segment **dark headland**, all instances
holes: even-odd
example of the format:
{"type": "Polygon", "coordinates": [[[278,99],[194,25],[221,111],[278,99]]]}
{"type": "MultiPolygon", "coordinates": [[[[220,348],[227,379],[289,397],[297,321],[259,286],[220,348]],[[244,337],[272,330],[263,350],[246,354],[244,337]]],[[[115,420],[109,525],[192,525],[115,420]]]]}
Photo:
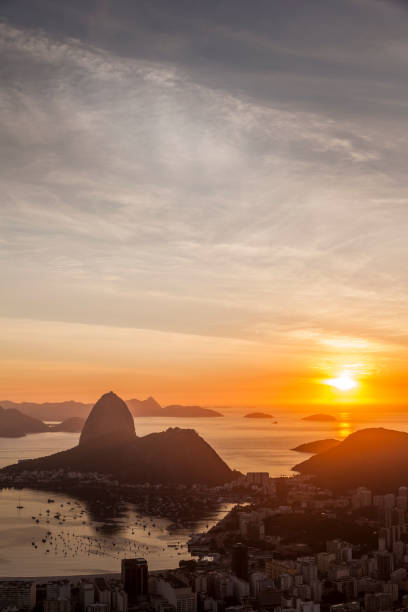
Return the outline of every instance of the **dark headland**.
{"type": "Polygon", "coordinates": [[[163,432],[138,437],[135,432],[134,421],[126,403],[114,393],[110,392],[102,396],[93,407],[83,428],[78,446],[43,458],[22,461],[16,465],[9,466],[3,470],[12,473],[27,471],[53,471],[62,469],[83,472],[95,472],[112,476],[121,482],[134,483],[172,483],[189,484],[198,483],[210,485],[224,484],[237,476],[204,439],[191,429],[170,428],[163,432]]]}
{"type": "Polygon", "coordinates": [[[16,409],[28,416],[45,421],[61,421],[73,417],[77,417],[86,418],[93,405],[80,402],[72,401],[38,403],[34,402],[15,402],[3,399],[0,403],[4,408],[11,408],[16,409]]]}
{"type": "Polygon", "coordinates": [[[295,466],[294,470],[301,473],[315,475],[318,482],[333,489],[349,489],[362,485],[366,486],[377,492],[386,492],[399,487],[401,482],[405,482],[408,469],[408,433],[381,428],[368,428],[356,432],[348,436],[344,441],[334,448],[318,454],[295,466]]]}
{"type": "Polygon", "coordinates": [[[301,444],[290,450],[305,453],[315,454],[319,453],[324,452],[339,445],[341,442],[335,439],[322,439],[324,440],[319,440],[301,444]]]}
{"type": "Polygon", "coordinates": [[[0,437],[9,437],[16,438],[25,436],[27,434],[45,432],[49,430],[48,426],[39,420],[26,415],[14,408],[6,409],[0,406],[0,437]]]}

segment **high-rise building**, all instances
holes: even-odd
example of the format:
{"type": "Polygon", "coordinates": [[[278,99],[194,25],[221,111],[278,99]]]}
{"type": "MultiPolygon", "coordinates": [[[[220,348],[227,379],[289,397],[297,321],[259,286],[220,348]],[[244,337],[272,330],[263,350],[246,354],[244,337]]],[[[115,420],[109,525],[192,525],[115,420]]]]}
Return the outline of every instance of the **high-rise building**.
{"type": "Polygon", "coordinates": [[[43,601],[43,608],[44,612],[71,612],[71,603],[69,599],[48,599],[43,601]]]}
{"type": "Polygon", "coordinates": [[[98,577],[94,579],[95,593],[95,599],[97,603],[107,604],[108,608],[109,612],[110,612],[111,608],[111,590],[108,586],[104,577],[98,577]]]}
{"type": "Polygon", "coordinates": [[[123,559],[121,565],[122,577],[122,581],[124,585],[124,589],[128,596],[129,605],[133,604],[139,600],[147,596],[148,592],[148,566],[147,561],[143,558],[133,558],[129,559],[123,559]]]}
{"type": "Polygon", "coordinates": [[[95,602],[95,591],[94,586],[91,582],[87,580],[81,581],[79,590],[81,607],[86,611],[87,607],[95,602]]]}
{"type": "Polygon", "coordinates": [[[377,554],[378,579],[383,580],[389,580],[391,573],[393,570],[393,556],[388,552],[382,552],[377,554]]]}
{"type": "Polygon", "coordinates": [[[196,612],[196,594],[192,591],[191,587],[180,580],[177,577],[170,575],[156,579],[155,590],[158,595],[159,595],[173,607],[173,612],[196,612]]]}
{"type": "Polygon", "coordinates": [[[244,580],[248,580],[248,547],[242,543],[238,543],[233,546],[232,550],[232,554],[231,567],[234,574],[239,578],[244,580]]]}
{"type": "Polygon", "coordinates": [[[0,608],[14,607],[20,610],[30,610],[36,605],[36,587],[33,582],[23,581],[0,581],[0,608]]]}
{"type": "Polygon", "coordinates": [[[71,599],[71,583],[67,580],[60,580],[58,581],[49,581],[46,586],[46,600],[71,599]]]}
{"type": "Polygon", "coordinates": [[[108,604],[95,602],[97,603],[90,604],[85,608],[84,612],[109,612],[109,608],[108,604]]]}
{"type": "Polygon", "coordinates": [[[128,597],[126,591],[116,588],[112,592],[112,609],[116,612],[127,612],[128,608],[128,597]]]}

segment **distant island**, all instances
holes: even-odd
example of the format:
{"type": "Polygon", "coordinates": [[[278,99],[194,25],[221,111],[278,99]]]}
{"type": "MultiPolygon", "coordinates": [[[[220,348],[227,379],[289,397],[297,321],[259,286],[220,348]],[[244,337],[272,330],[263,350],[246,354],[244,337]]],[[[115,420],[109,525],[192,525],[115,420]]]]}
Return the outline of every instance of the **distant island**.
{"type": "Polygon", "coordinates": [[[92,409],[82,429],[79,444],[72,449],[41,458],[21,461],[17,464],[3,468],[2,473],[7,473],[11,476],[23,472],[69,470],[79,472],[93,472],[108,475],[123,483],[136,484],[145,482],[167,484],[197,484],[217,485],[226,483],[236,478],[240,474],[230,469],[209,444],[192,429],[170,428],[163,432],[137,437],[133,418],[126,403],[114,393],[110,392],[102,396],[92,409]]]}
{"type": "Polygon", "coordinates": [[[215,410],[194,405],[189,405],[185,406],[181,405],[170,405],[163,407],[152,397],[150,397],[144,400],[134,399],[127,400],[126,403],[134,417],[160,417],[164,418],[171,417],[185,418],[218,417],[224,416],[221,413],[215,410]]]}
{"type": "Polygon", "coordinates": [[[269,413],[259,412],[254,412],[244,415],[244,418],[261,419],[269,419],[274,418],[273,415],[267,414],[269,413]]]}
{"type": "Polygon", "coordinates": [[[23,437],[29,434],[52,432],[63,432],[80,433],[86,420],[79,417],[72,417],[54,425],[48,425],[40,420],[22,413],[18,410],[13,408],[6,409],[0,406],[0,437],[11,438],[16,438],[23,437]]]}
{"type": "Polygon", "coordinates": [[[315,475],[318,482],[333,489],[350,489],[357,486],[366,486],[377,492],[387,492],[407,482],[408,462],[408,433],[400,431],[378,428],[369,428],[355,432],[334,448],[318,454],[297,465],[292,469],[303,474],[315,475]]]}
{"type": "Polygon", "coordinates": [[[304,453],[317,454],[326,451],[339,445],[341,442],[335,439],[324,439],[320,440],[314,441],[302,444],[296,447],[291,449],[291,450],[304,453]]]}
{"type": "Polygon", "coordinates": [[[303,417],[302,420],[311,421],[337,421],[337,420],[334,416],[327,414],[321,413],[317,413],[309,416],[303,417]]]}
{"type": "Polygon", "coordinates": [[[14,408],[6,409],[0,406],[0,437],[14,438],[23,437],[27,434],[45,432],[49,430],[48,426],[39,420],[26,415],[15,409],[14,408]]]}
{"type": "Polygon", "coordinates": [[[216,410],[193,405],[170,405],[163,408],[162,416],[171,417],[188,417],[193,418],[200,417],[198,418],[207,417],[211,418],[214,417],[223,417],[224,415],[216,410]]]}

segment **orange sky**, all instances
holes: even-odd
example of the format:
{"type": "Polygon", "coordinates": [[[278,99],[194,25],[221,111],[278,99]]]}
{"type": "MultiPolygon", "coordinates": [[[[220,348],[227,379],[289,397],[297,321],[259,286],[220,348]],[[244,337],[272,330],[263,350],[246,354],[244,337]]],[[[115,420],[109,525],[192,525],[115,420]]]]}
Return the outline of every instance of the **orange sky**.
{"type": "Polygon", "coordinates": [[[256,11],[248,1],[222,3],[222,11],[211,2],[181,3],[124,2],[82,3],[31,1],[1,2],[0,39],[4,69],[0,105],[0,280],[0,399],[41,401],[74,399],[92,401],[110,389],[125,397],[154,395],[161,403],[178,402],[210,405],[293,406],[336,404],[403,406],[408,395],[408,239],[407,139],[404,130],[408,95],[405,3],[338,0],[331,2],[266,2],[256,11]],[[321,382],[348,372],[359,384],[345,393],[321,382]]]}
{"type": "Polygon", "coordinates": [[[360,404],[365,412],[364,404],[404,405],[406,393],[406,378],[397,352],[373,350],[349,339],[341,341],[322,342],[320,337],[304,339],[287,337],[278,344],[256,341],[247,341],[225,338],[79,324],[41,321],[2,319],[2,366],[0,374],[0,384],[3,399],[42,401],[74,399],[92,402],[105,391],[113,389],[125,398],[153,395],[162,403],[200,403],[208,405],[258,406],[298,406],[314,404],[338,406],[360,404]],[[356,389],[342,392],[323,382],[347,370],[357,383],[356,389]]]}

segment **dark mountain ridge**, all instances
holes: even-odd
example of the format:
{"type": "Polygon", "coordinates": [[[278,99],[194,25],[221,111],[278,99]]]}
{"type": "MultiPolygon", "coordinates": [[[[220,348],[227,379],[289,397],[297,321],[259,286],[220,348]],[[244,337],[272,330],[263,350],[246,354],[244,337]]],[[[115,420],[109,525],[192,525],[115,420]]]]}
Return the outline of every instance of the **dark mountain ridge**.
{"type": "Polygon", "coordinates": [[[162,411],[162,406],[151,396],[143,400],[135,398],[125,401],[134,417],[153,416],[160,416],[162,411]]]}
{"type": "Polygon", "coordinates": [[[163,407],[152,397],[150,397],[144,400],[140,400],[135,398],[126,401],[127,404],[134,417],[165,417],[188,418],[217,417],[223,416],[221,413],[215,410],[194,405],[170,405],[163,407]]]}
{"type": "Polygon", "coordinates": [[[0,437],[14,437],[12,438],[22,437],[30,433],[41,433],[49,430],[48,426],[39,420],[26,415],[22,413],[18,410],[13,408],[6,409],[0,406],[0,437]]]}
{"type": "Polygon", "coordinates": [[[316,454],[319,453],[324,452],[334,447],[339,445],[341,442],[335,439],[321,439],[323,440],[318,440],[298,445],[297,447],[291,449],[291,450],[304,453],[316,454]]]}
{"type": "Polygon", "coordinates": [[[55,470],[60,468],[82,472],[95,472],[111,475],[122,482],[135,483],[173,483],[188,484],[199,483],[211,485],[223,484],[233,479],[236,475],[219,456],[211,446],[192,429],[171,428],[163,432],[151,434],[143,437],[136,437],[133,419],[124,401],[112,392],[101,397],[93,408],[83,428],[79,445],[71,449],[46,457],[24,461],[3,469],[11,474],[27,470],[55,470]]]}
{"type": "Polygon", "coordinates": [[[163,408],[160,416],[170,417],[191,418],[221,417],[224,415],[219,412],[215,410],[194,405],[170,405],[163,408]]]}
{"type": "MultiPolygon", "coordinates": [[[[62,421],[69,418],[78,417],[86,419],[92,407],[92,404],[72,401],[38,403],[32,402],[20,402],[20,403],[4,400],[0,404],[6,408],[14,408],[29,416],[45,421],[62,421]]],[[[143,400],[135,398],[125,401],[134,417],[180,417],[188,418],[215,417],[224,416],[216,410],[199,406],[170,405],[163,408],[153,397],[149,397],[143,400]]]]}
{"type": "Polygon", "coordinates": [[[305,474],[313,474],[319,482],[332,489],[350,489],[357,486],[364,485],[378,492],[389,492],[408,482],[408,433],[400,431],[377,428],[367,428],[349,435],[340,445],[318,454],[295,466],[293,470],[305,474]]]}
{"type": "Polygon", "coordinates": [[[45,421],[62,421],[68,418],[77,417],[86,418],[88,415],[92,405],[80,402],[72,401],[37,403],[33,402],[14,402],[6,400],[0,403],[5,408],[13,408],[17,409],[26,415],[45,421]]]}

